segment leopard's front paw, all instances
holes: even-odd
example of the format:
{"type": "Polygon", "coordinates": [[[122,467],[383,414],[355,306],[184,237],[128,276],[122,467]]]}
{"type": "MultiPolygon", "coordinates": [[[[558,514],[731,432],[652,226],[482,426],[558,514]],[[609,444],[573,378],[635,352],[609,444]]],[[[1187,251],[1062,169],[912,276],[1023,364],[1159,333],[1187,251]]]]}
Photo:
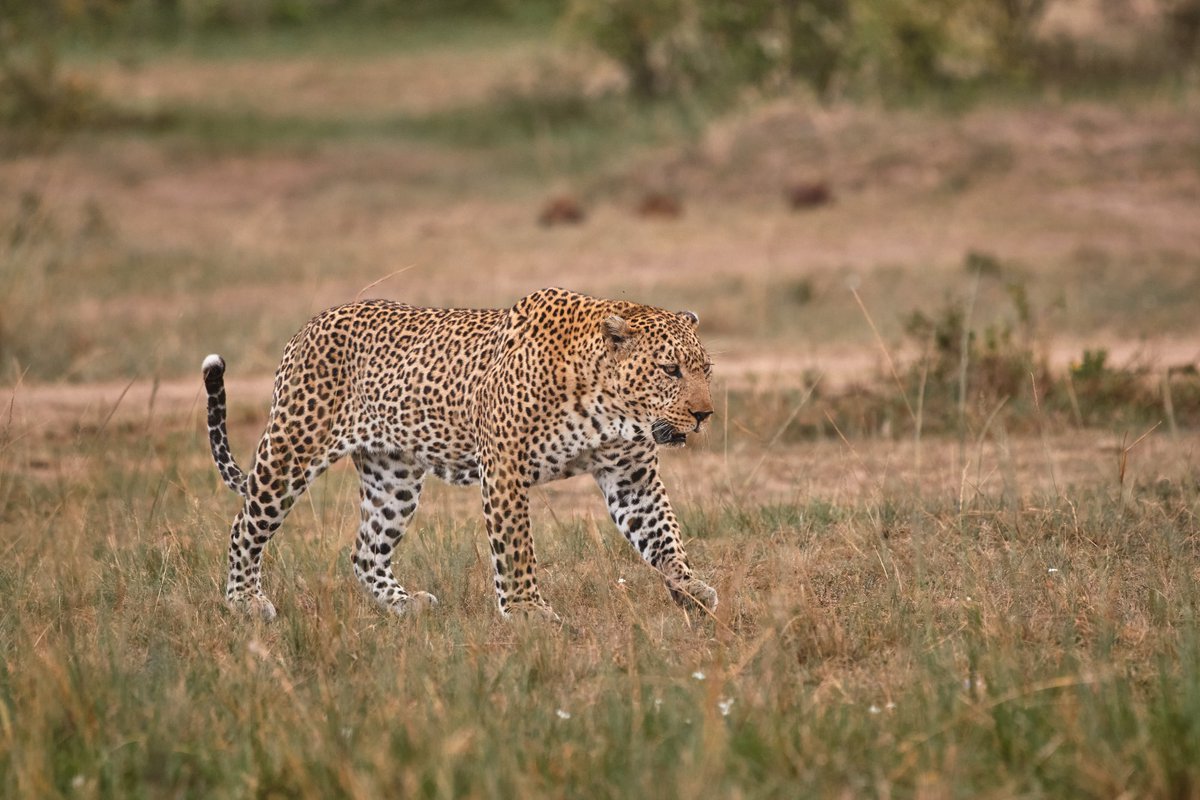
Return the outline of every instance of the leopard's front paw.
{"type": "Polygon", "coordinates": [[[388,604],[387,608],[394,614],[401,617],[411,616],[420,614],[439,605],[438,599],[430,593],[421,591],[414,591],[409,595],[388,604]]]}
{"type": "Polygon", "coordinates": [[[693,578],[669,586],[672,598],[682,607],[689,610],[701,606],[711,612],[715,610],[718,604],[718,596],[716,590],[699,579],[693,578]]]}
{"type": "Polygon", "coordinates": [[[531,619],[542,620],[557,625],[562,625],[562,618],[553,610],[551,606],[543,601],[521,601],[510,604],[501,611],[505,619],[531,619]]]}
{"type": "Polygon", "coordinates": [[[261,619],[262,621],[269,622],[275,619],[277,615],[276,609],[266,596],[260,592],[227,596],[226,605],[233,611],[248,617],[261,619]]]}

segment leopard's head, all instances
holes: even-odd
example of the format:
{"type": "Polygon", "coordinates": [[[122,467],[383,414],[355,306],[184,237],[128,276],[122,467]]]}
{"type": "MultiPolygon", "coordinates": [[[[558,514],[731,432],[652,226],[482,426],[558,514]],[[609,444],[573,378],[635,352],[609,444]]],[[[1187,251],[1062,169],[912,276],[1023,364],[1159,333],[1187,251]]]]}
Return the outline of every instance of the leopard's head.
{"type": "Polygon", "coordinates": [[[699,319],[695,313],[688,311],[674,313],[659,309],[641,306],[607,317],[602,324],[612,368],[611,385],[625,412],[634,417],[635,421],[649,429],[655,441],[664,445],[682,446],[686,441],[687,434],[699,431],[702,425],[713,413],[710,385],[711,362],[697,335],[699,319]]]}

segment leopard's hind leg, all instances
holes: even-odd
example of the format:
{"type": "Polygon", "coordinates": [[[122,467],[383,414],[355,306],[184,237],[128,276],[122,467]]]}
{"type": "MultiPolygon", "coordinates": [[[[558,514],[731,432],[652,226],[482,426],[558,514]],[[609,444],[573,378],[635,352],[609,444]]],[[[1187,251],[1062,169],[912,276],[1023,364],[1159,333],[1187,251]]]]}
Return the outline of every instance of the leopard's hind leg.
{"type": "Polygon", "coordinates": [[[339,452],[314,440],[310,432],[300,432],[277,414],[272,420],[258,447],[255,462],[247,477],[245,500],[232,525],[228,558],[229,573],[226,588],[226,603],[230,608],[268,620],[275,618],[275,608],[261,589],[261,568],[263,551],[299,498],[312,482],[340,456],[339,452]]]}
{"type": "Polygon", "coordinates": [[[360,583],[383,608],[401,616],[437,604],[437,598],[426,592],[408,592],[395,578],[391,569],[391,558],[405,534],[407,526],[417,508],[424,477],[423,469],[386,454],[362,452],[353,455],[361,483],[361,522],[352,559],[354,572],[360,583]]]}

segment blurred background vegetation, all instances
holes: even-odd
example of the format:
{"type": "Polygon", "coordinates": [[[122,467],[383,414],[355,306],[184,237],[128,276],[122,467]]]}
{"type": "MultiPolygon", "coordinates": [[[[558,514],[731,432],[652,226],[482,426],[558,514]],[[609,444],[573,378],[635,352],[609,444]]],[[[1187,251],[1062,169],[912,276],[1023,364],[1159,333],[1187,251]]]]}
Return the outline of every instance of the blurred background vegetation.
{"type": "MultiPolygon", "coordinates": [[[[835,399],[831,413],[851,432],[954,430],[985,422],[998,402],[1030,421],[1039,401],[1080,426],[1111,419],[1116,405],[1138,421],[1153,419],[1175,391],[1172,422],[1191,423],[1194,352],[1176,347],[1175,363],[1130,359],[1126,341],[1163,333],[1196,342],[1197,226],[1180,210],[1195,209],[1199,146],[1194,100],[1200,80],[1200,0],[26,0],[0,0],[0,371],[3,382],[188,376],[198,355],[219,349],[249,374],[269,374],[280,346],[308,312],[352,297],[410,259],[421,271],[373,291],[419,304],[496,305],[546,283],[702,309],[707,333],[742,380],[732,394],[767,408],[755,382],[793,364],[788,389],[806,397],[812,365],[833,363],[843,385],[868,373],[878,386],[835,399]],[[878,363],[874,324],[898,354],[906,397],[878,363]],[[542,222],[575,222],[552,235],[533,226],[543,205],[542,222]]],[[[820,401],[796,417],[786,396],[760,427],[789,423],[798,436],[830,435],[820,401]]]]}
{"type": "Polygon", "coordinates": [[[806,86],[819,98],[874,97],[899,100],[989,86],[1044,86],[1079,90],[1133,81],[1194,81],[1200,59],[1200,0],[1099,0],[1098,9],[1106,23],[1101,30],[1074,31],[1054,13],[1057,4],[1048,0],[529,0],[64,0],[2,0],[0,6],[0,121],[61,126],[113,121],[113,115],[79,78],[66,78],[59,68],[61,50],[80,47],[107,48],[135,58],[142,49],[229,35],[373,24],[460,22],[468,18],[552,24],[560,37],[595,48],[621,67],[629,94],[640,101],[693,96],[720,102],[747,90],[771,93],[806,86]]]}

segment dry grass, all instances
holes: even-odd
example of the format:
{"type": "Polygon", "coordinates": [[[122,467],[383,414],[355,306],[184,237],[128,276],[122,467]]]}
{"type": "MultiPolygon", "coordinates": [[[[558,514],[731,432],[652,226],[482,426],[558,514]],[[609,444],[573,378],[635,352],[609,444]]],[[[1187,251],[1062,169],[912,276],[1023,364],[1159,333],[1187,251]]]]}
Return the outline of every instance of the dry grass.
{"type": "Polygon", "coordinates": [[[401,114],[427,114],[485,101],[515,74],[529,69],[531,63],[548,56],[548,44],[529,41],[516,46],[506,41],[495,46],[470,49],[440,49],[412,54],[383,53],[348,60],[345,53],[320,57],[288,57],[258,60],[251,65],[239,59],[199,62],[193,57],[158,59],[148,68],[106,64],[91,73],[104,93],[150,108],[203,106],[224,112],[256,112],[285,117],[303,108],[315,116],[386,119],[401,114]]]}
{"type": "Polygon", "coordinates": [[[0,502],[0,794],[15,796],[665,796],[1200,796],[1200,549],[1197,433],[1131,430],[1060,430],[1040,411],[1031,437],[1006,429],[1002,416],[954,441],[927,437],[799,441],[785,429],[817,373],[822,392],[882,371],[880,352],[849,288],[855,287],[891,347],[910,308],[932,310],[968,286],[967,253],[990,255],[998,273],[981,280],[974,316],[981,327],[1010,313],[1005,283],[1029,289],[1037,353],[1058,366],[1090,346],[1164,366],[1196,361],[1200,176],[1192,96],[1087,104],[1030,100],[958,113],[782,103],[745,110],[678,140],[679,125],[633,109],[527,131],[511,86],[534,85],[563,54],[528,34],[450,51],[428,43],[413,49],[205,56],[149,55],[137,69],[89,63],[109,96],[178,121],[164,132],[102,132],[0,159],[0,502]],[[396,564],[403,582],[441,597],[437,613],[404,622],[381,616],[357,590],[345,556],[356,524],[354,472],[339,464],[297,508],[267,554],[266,586],[282,616],[267,627],[228,615],[221,603],[228,524],[235,507],[208,460],[200,403],[199,359],[218,350],[229,360],[233,447],[246,455],[260,430],[279,348],[308,315],[410,265],[372,292],[421,304],[500,305],[545,284],[696,309],[716,359],[718,429],[663,465],[696,567],[722,592],[718,618],[686,617],[612,530],[593,485],[581,478],[539,489],[533,503],[544,593],[571,625],[564,630],[501,623],[494,609],[476,492],[432,486],[396,564]],[[589,207],[586,225],[545,230],[535,223],[543,199],[566,186],[589,207]],[[827,178],[837,200],[813,212],[791,213],[781,193],[791,180],[827,178]],[[679,194],[688,212],[670,224],[637,217],[635,200],[650,190],[679,194]]]}
{"type": "MultiPolygon", "coordinates": [[[[732,441],[728,454],[705,449],[668,454],[666,473],[698,567],[724,598],[716,620],[686,617],[610,528],[593,489],[578,480],[541,490],[534,510],[544,592],[570,622],[567,630],[502,623],[494,611],[475,492],[438,487],[431,491],[396,564],[402,580],[442,597],[438,611],[406,622],[383,618],[357,589],[345,557],[356,523],[353,471],[335,468],[294,513],[268,552],[266,586],[283,615],[268,627],[228,615],[220,604],[227,523],[234,506],[207,460],[201,414],[166,406],[151,424],[132,415],[87,424],[6,430],[0,467],[0,515],[6,534],[0,578],[7,601],[0,619],[0,786],[11,795],[159,796],[163,794],[484,797],[513,795],[670,796],[921,792],[1192,795],[1197,788],[1195,724],[1200,705],[1200,651],[1193,624],[1200,588],[1196,439],[1152,436],[1130,452],[1122,485],[1111,443],[1093,436],[987,442],[961,470],[948,443],[926,442],[919,468],[911,446],[876,441],[766,450],[747,435],[732,441]]],[[[259,423],[236,411],[235,447],[245,452],[259,423]]]]}

